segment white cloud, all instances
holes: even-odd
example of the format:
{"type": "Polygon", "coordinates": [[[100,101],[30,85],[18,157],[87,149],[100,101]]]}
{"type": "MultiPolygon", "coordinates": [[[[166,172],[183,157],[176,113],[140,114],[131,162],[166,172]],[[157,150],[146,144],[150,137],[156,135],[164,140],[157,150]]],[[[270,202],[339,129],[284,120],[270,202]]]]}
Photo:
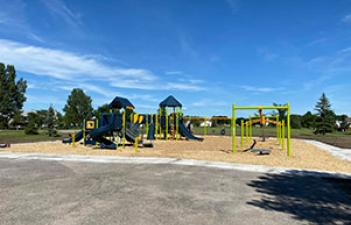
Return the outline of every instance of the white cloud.
{"type": "Polygon", "coordinates": [[[192,105],[194,107],[202,108],[203,107],[221,107],[230,105],[230,103],[227,103],[223,101],[213,100],[214,99],[209,99],[205,98],[207,99],[202,99],[194,102],[192,105]]]}
{"type": "MultiPolygon", "coordinates": [[[[22,71],[41,76],[49,77],[68,82],[72,85],[79,83],[90,84],[96,81],[105,82],[106,87],[130,88],[148,90],[185,90],[196,91],[204,89],[195,83],[181,82],[163,81],[149,70],[138,68],[125,68],[113,66],[101,62],[97,59],[91,56],[81,55],[66,51],[52,49],[29,45],[24,44],[4,39],[0,39],[0,61],[10,64],[14,64],[17,70],[22,71]]],[[[95,92],[102,94],[105,88],[95,89],[95,92]]]]}
{"type": "Polygon", "coordinates": [[[281,91],[285,89],[282,87],[276,87],[278,88],[270,87],[260,87],[245,85],[241,85],[243,86],[239,86],[246,91],[255,92],[268,93],[272,92],[281,91]]]}
{"type": "Polygon", "coordinates": [[[64,21],[68,24],[75,27],[81,25],[82,23],[81,19],[81,15],[78,13],[74,12],[66,5],[64,1],[60,0],[42,0],[42,2],[52,14],[56,16],[64,21]]]}
{"type": "Polygon", "coordinates": [[[148,70],[133,68],[124,68],[112,67],[101,63],[94,59],[69,52],[27,45],[16,42],[0,39],[0,60],[4,62],[14,64],[18,70],[20,70],[34,74],[46,76],[66,80],[71,80],[91,78],[96,79],[107,78],[111,80],[121,78],[137,78],[140,80],[154,80],[155,76],[148,70]]]}

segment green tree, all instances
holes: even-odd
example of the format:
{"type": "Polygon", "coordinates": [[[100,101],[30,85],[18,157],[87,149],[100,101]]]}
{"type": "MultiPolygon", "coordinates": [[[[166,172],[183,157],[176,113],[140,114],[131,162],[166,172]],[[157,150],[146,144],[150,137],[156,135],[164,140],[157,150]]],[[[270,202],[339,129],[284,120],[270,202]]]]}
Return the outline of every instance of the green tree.
{"type": "Polygon", "coordinates": [[[328,98],[326,97],[325,93],[323,93],[316,105],[315,109],[317,112],[316,125],[315,123],[316,129],[315,133],[324,135],[333,131],[334,128],[336,123],[336,116],[334,112],[331,108],[331,105],[328,98]]]}
{"type": "Polygon", "coordinates": [[[28,122],[25,128],[25,134],[30,135],[34,135],[38,134],[38,127],[36,123],[37,119],[37,117],[36,113],[32,112],[29,112],[27,118],[28,122]]]}
{"type": "Polygon", "coordinates": [[[103,113],[107,113],[111,111],[110,110],[109,104],[104,104],[100,106],[99,105],[98,109],[94,110],[93,113],[93,114],[96,118],[100,118],[101,117],[103,113]]]}
{"type": "Polygon", "coordinates": [[[302,127],[307,128],[313,128],[315,127],[316,115],[314,115],[309,111],[303,115],[301,119],[301,123],[302,127]]]}
{"type": "Polygon", "coordinates": [[[62,114],[63,113],[57,112],[56,113],[57,123],[57,127],[58,129],[62,129],[65,128],[64,118],[62,114]]]}
{"type": "Polygon", "coordinates": [[[292,114],[290,118],[291,118],[291,128],[297,129],[301,129],[302,126],[301,123],[302,116],[298,115],[292,114]]]}
{"type": "Polygon", "coordinates": [[[56,126],[58,125],[56,124],[57,122],[54,108],[51,105],[47,111],[46,125],[48,130],[48,134],[50,137],[55,136],[57,135],[56,126]]]}
{"type": "MultiPolygon", "coordinates": [[[[280,121],[285,120],[286,122],[287,113],[287,109],[277,109],[279,117],[279,118],[280,121]]],[[[287,106],[287,104],[283,104],[273,103],[273,106],[280,106],[278,107],[283,106],[287,106]]]]}
{"type": "Polygon", "coordinates": [[[36,114],[35,120],[37,121],[35,121],[37,125],[38,128],[43,128],[45,124],[46,126],[46,121],[48,113],[48,110],[44,109],[39,110],[35,111],[35,116],[36,114]]]}
{"type": "Polygon", "coordinates": [[[16,83],[16,71],[13,65],[7,65],[7,67],[2,63],[0,63],[0,128],[9,128],[9,121],[14,118],[16,114],[21,114],[22,112],[23,104],[26,100],[25,93],[27,86],[26,82],[21,78],[16,83]]]}
{"type": "Polygon", "coordinates": [[[92,106],[92,101],[90,97],[86,95],[82,89],[76,88],[71,91],[70,97],[69,95],[67,101],[67,102],[63,110],[65,113],[65,122],[68,127],[77,127],[82,126],[83,120],[84,118],[88,118],[91,117],[93,109],[92,106]]]}

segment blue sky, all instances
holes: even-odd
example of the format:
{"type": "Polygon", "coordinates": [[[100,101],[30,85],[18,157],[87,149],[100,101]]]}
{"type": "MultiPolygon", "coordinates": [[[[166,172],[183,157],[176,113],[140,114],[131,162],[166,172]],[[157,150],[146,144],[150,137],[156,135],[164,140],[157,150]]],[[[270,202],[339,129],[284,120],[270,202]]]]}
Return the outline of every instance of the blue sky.
{"type": "Polygon", "coordinates": [[[334,110],[339,114],[344,113],[351,114],[351,97],[350,93],[351,81],[351,1],[279,1],[208,0],[141,1],[130,0],[112,1],[44,0],[32,1],[14,0],[10,1],[0,0],[0,62],[15,65],[19,76],[28,80],[26,111],[43,108],[47,108],[51,103],[57,110],[62,110],[70,90],[75,87],[83,88],[92,98],[94,107],[109,102],[117,95],[128,97],[134,104],[138,112],[154,112],[159,102],[171,93],[183,103],[186,114],[211,115],[229,115],[231,104],[248,105],[283,103],[290,101],[293,113],[303,113],[314,108],[315,103],[324,91],[330,99],[334,110]]]}

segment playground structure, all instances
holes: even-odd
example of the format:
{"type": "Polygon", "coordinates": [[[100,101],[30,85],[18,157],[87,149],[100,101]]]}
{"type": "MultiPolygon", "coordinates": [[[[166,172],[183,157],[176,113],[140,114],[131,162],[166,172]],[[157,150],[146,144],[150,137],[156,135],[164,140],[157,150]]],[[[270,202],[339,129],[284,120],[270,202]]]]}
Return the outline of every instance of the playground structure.
{"type": "Polygon", "coordinates": [[[160,108],[156,114],[139,114],[134,111],[135,107],[128,99],[117,96],[109,105],[110,113],[103,113],[99,119],[97,118],[84,119],[82,130],[77,133],[73,133],[70,138],[63,139],[63,143],[71,144],[74,147],[76,143],[82,140],[84,145],[96,145],[103,149],[118,149],[119,145],[125,147],[126,142],[132,143],[136,152],[140,144],[144,147],[153,147],[152,141],[156,139],[162,139],[167,140],[172,138],[179,141],[180,136],[184,137],[188,140],[203,140],[195,136],[184,126],[181,110],[182,105],[172,96],[170,96],[160,103],[160,108]],[[173,113],[168,115],[168,107],[173,108],[173,113]],[[150,142],[144,142],[144,134],[143,130],[146,134],[146,139],[150,142]],[[145,130],[140,129],[145,126],[145,130]]]}
{"type": "MultiPolygon", "coordinates": [[[[125,147],[126,142],[133,144],[136,152],[140,145],[144,147],[153,147],[153,140],[180,140],[182,136],[188,140],[194,140],[201,141],[204,139],[194,136],[190,130],[190,125],[191,121],[188,121],[188,126],[185,126],[182,110],[182,104],[172,96],[169,96],[159,104],[159,108],[155,114],[139,114],[134,111],[135,107],[128,99],[117,96],[109,105],[110,109],[110,113],[103,113],[100,119],[94,118],[84,120],[83,125],[83,129],[69,138],[63,140],[63,143],[69,143],[73,146],[83,138],[83,145],[96,145],[103,149],[118,149],[119,146],[125,147]],[[144,135],[145,133],[147,142],[144,141],[144,135]]],[[[290,104],[282,106],[237,106],[232,104],[232,113],[230,129],[232,142],[231,146],[233,155],[237,152],[236,127],[240,125],[240,145],[242,149],[246,145],[250,144],[252,146],[248,150],[252,151],[257,141],[253,139],[253,126],[259,125],[262,129],[262,133],[261,137],[263,142],[265,141],[264,128],[269,124],[275,125],[277,141],[282,149],[287,149],[287,155],[291,156],[290,108],[290,104]],[[243,119],[237,122],[236,113],[237,110],[258,110],[259,116],[249,116],[248,119],[243,119]],[[263,115],[263,110],[286,110],[287,114],[286,121],[278,116],[263,115]]],[[[196,118],[203,121],[203,136],[205,137],[207,133],[207,126],[208,118],[196,118]]],[[[221,118],[225,121],[229,118],[221,118]]]]}
{"type": "MultiPolygon", "coordinates": [[[[231,124],[232,142],[232,151],[234,155],[237,151],[236,128],[237,124],[236,111],[239,110],[259,110],[259,117],[251,117],[246,121],[240,120],[240,135],[241,133],[240,142],[240,146],[243,147],[245,138],[245,143],[252,142],[252,125],[259,123],[261,127],[266,126],[268,123],[276,125],[276,130],[277,140],[283,150],[285,147],[285,138],[286,142],[287,155],[290,156],[291,154],[291,137],[290,114],[291,114],[289,102],[287,105],[281,106],[236,106],[234,103],[232,106],[232,120],[231,124]],[[263,114],[263,110],[287,110],[287,119],[286,124],[284,119],[280,120],[279,116],[271,117],[267,117],[263,114]],[[285,134],[285,126],[287,131],[285,134]],[[275,120],[271,119],[274,118],[275,120]]],[[[262,140],[265,141],[265,137],[263,133],[262,140]]]]}

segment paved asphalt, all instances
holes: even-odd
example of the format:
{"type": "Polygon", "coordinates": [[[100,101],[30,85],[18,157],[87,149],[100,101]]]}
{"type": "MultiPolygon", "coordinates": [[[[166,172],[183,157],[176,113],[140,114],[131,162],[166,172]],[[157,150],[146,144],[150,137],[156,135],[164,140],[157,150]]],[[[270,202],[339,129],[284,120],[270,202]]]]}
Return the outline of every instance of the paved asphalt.
{"type": "Polygon", "coordinates": [[[53,161],[12,159],[0,159],[0,224],[56,224],[60,225],[79,224],[129,224],[151,225],[164,224],[242,224],[351,224],[351,211],[350,182],[346,180],[318,178],[314,177],[291,175],[276,175],[189,166],[169,165],[119,164],[53,161]]]}

